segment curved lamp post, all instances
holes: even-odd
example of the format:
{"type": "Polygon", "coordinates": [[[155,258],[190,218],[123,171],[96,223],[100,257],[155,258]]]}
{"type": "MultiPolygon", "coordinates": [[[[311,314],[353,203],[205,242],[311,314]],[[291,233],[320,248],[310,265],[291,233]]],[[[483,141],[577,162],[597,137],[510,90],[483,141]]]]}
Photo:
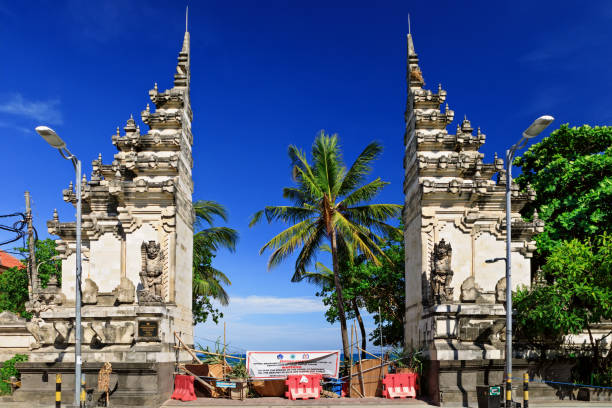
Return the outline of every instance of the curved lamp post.
{"type": "Polygon", "coordinates": [[[511,274],[511,191],[512,177],[511,172],[514,156],[517,151],[523,149],[526,145],[528,140],[537,136],[554,121],[554,117],[546,115],[538,118],[523,132],[521,139],[506,151],[506,158],[505,162],[506,168],[506,258],[500,258],[488,259],[484,262],[491,263],[504,260],[506,265],[506,366],[505,370],[506,386],[506,408],[512,407],[511,383],[512,379],[512,297],[511,274]]]}
{"type": "Polygon", "coordinates": [[[66,144],[51,128],[44,126],[39,126],[35,129],[38,134],[54,148],[57,149],[63,158],[71,161],[75,169],[76,175],[76,194],[77,198],[76,215],[76,270],[75,293],[75,385],[74,406],[78,407],[80,403],[81,375],[82,371],[81,348],[81,247],[81,162],[67,149],[66,144]]]}

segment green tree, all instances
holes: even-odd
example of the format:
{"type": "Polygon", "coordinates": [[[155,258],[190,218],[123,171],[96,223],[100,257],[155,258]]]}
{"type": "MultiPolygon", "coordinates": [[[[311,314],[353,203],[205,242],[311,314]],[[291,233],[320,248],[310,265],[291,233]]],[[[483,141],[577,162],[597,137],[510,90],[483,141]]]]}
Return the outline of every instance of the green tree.
{"type": "Polygon", "coordinates": [[[0,274],[0,304],[0,310],[5,311],[9,311],[23,317],[30,318],[31,316],[25,309],[25,304],[28,300],[28,277],[26,268],[18,268],[14,267],[6,270],[0,274]]]}
{"type": "Polygon", "coordinates": [[[521,167],[522,174],[515,179],[522,190],[526,189],[529,184],[535,191],[536,199],[525,206],[522,212],[526,218],[531,218],[534,211],[538,212],[539,217],[545,222],[544,231],[535,238],[538,250],[534,259],[535,267],[544,264],[547,257],[555,247],[565,240],[577,239],[584,242],[589,238],[606,232],[612,233],[612,127],[593,127],[585,126],[571,128],[566,124],[551,133],[549,137],[534,145],[521,157],[515,159],[515,165],[521,167]]]}
{"type": "Polygon", "coordinates": [[[592,367],[595,373],[601,376],[610,366],[609,358],[602,359],[601,341],[591,336],[594,325],[612,318],[611,294],[610,239],[612,232],[612,127],[594,127],[584,126],[571,128],[567,125],[563,125],[548,137],[531,147],[523,156],[516,159],[514,164],[521,167],[522,173],[516,180],[524,191],[530,185],[535,191],[537,198],[522,210],[523,217],[530,218],[536,210],[541,219],[545,221],[544,231],[536,237],[537,249],[532,264],[534,268],[541,266],[548,284],[518,291],[513,297],[517,313],[518,329],[528,340],[544,349],[554,343],[560,344],[567,334],[588,332],[590,337],[590,348],[593,356],[592,367]]]}
{"type": "MultiPolygon", "coordinates": [[[[11,268],[3,272],[0,276],[0,310],[10,311],[26,318],[32,317],[25,309],[25,304],[28,300],[28,289],[27,258],[22,261],[24,268],[11,268]]],[[[42,287],[45,288],[52,274],[58,277],[58,282],[61,284],[61,261],[54,259],[58,254],[55,248],[56,245],[54,240],[48,238],[44,240],[37,240],[35,243],[35,253],[39,279],[42,287]]],[[[26,258],[29,254],[28,248],[16,248],[26,258]]]]}
{"type": "Polygon", "coordinates": [[[554,248],[542,270],[553,278],[553,283],[529,289],[524,288],[518,291],[513,297],[517,311],[517,322],[522,334],[536,344],[540,344],[544,348],[551,344],[559,344],[567,334],[588,333],[592,355],[592,369],[595,374],[602,375],[608,373],[612,357],[610,352],[604,359],[605,350],[601,345],[612,332],[601,338],[594,337],[593,328],[603,321],[612,320],[612,236],[605,234],[584,243],[577,240],[565,241],[554,248]]]}
{"type": "MultiPolygon", "coordinates": [[[[61,260],[57,259],[58,253],[56,249],[56,241],[50,238],[45,238],[47,239],[35,241],[35,251],[36,263],[38,270],[38,276],[42,288],[46,287],[51,276],[55,275],[58,281],[58,284],[61,285],[61,260]]],[[[29,252],[28,248],[17,248],[18,251],[21,252],[24,258],[24,265],[27,265],[27,259],[29,256],[29,252]]]]}
{"type": "MultiPolygon", "coordinates": [[[[359,264],[365,261],[365,256],[356,254],[353,248],[348,247],[340,251],[339,255],[340,261],[340,279],[345,303],[344,307],[347,314],[346,319],[356,318],[361,334],[361,340],[362,358],[366,358],[366,354],[367,340],[365,326],[360,311],[360,307],[363,307],[363,301],[360,296],[359,285],[360,277],[353,275],[355,264],[359,264]]],[[[320,291],[315,295],[323,297],[323,303],[329,307],[326,313],[326,320],[332,324],[339,320],[337,304],[337,298],[335,290],[334,274],[332,270],[320,262],[316,262],[315,266],[316,272],[306,272],[300,276],[300,281],[306,281],[319,287],[320,291]]],[[[327,245],[322,245],[321,250],[331,254],[331,248],[327,245]]]]}
{"type": "MultiPolygon", "coordinates": [[[[341,262],[343,292],[345,304],[352,305],[355,300],[359,307],[364,308],[373,315],[376,326],[370,334],[370,340],[375,345],[381,345],[380,329],[382,325],[382,346],[403,346],[404,338],[405,282],[404,259],[404,247],[401,235],[396,235],[385,240],[381,247],[385,254],[379,264],[370,261],[357,259],[353,262],[341,262]]],[[[321,290],[316,294],[323,297],[323,303],[329,307],[326,313],[327,320],[333,323],[338,319],[337,302],[333,285],[321,285],[321,290]]],[[[365,330],[361,324],[363,338],[365,338],[365,330]]],[[[351,319],[350,313],[354,311],[354,306],[347,315],[351,319]]],[[[359,323],[361,316],[356,316],[359,323]]]]}
{"type": "Polygon", "coordinates": [[[265,214],[268,222],[279,221],[293,225],[274,237],[262,247],[260,254],[269,248],[272,252],[268,264],[268,269],[276,266],[299,248],[292,281],[299,280],[313,260],[322,242],[327,239],[331,247],[335,289],[338,300],[338,316],[340,321],[344,358],[350,356],[338,253],[339,248],[348,244],[374,262],[379,263],[378,256],[385,255],[377,243],[381,240],[375,233],[387,235],[396,229],[385,221],[398,216],[403,206],[392,204],[368,204],[387,183],[378,178],[370,182],[364,183],[372,169],[371,164],[382,153],[382,146],[375,142],[369,143],[348,170],[343,161],[337,135],[328,136],[322,130],[312,145],[312,165],[308,163],[305,155],[297,146],[290,145],[288,151],[296,187],[285,187],[282,194],[294,204],[287,206],[269,206],[253,215],[250,225],[257,224],[265,214]]]}
{"type": "Polygon", "coordinates": [[[227,305],[229,301],[229,296],[222,285],[231,285],[229,278],[221,271],[211,265],[218,249],[225,248],[234,253],[238,238],[238,234],[236,230],[226,227],[213,227],[215,216],[227,222],[227,211],[223,206],[213,201],[200,200],[193,204],[196,217],[195,228],[200,230],[194,234],[193,253],[193,289],[192,306],[194,323],[205,322],[209,316],[217,323],[222,314],[212,303],[212,299],[216,300],[222,305],[227,305]]]}

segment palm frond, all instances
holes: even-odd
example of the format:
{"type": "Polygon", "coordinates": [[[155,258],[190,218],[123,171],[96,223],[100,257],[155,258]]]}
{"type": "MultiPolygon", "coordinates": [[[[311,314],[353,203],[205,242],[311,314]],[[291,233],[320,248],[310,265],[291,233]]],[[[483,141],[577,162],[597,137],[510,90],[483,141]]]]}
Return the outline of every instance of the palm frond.
{"type": "Polygon", "coordinates": [[[332,286],[334,285],[334,275],[332,271],[324,265],[319,262],[317,262],[315,266],[319,272],[307,272],[301,275],[300,281],[305,281],[312,284],[322,287],[327,285],[332,286]]]}
{"type": "Polygon", "coordinates": [[[203,221],[210,225],[213,225],[213,219],[215,215],[226,221],[228,216],[227,211],[224,206],[214,201],[208,200],[198,200],[193,204],[193,208],[196,216],[196,220],[195,223],[196,227],[201,227],[202,221],[203,221]]]}
{"type": "Polygon", "coordinates": [[[377,178],[369,183],[365,184],[344,197],[342,201],[338,203],[338,206],[343,206],[348,207],[352,206],[361,202],[368,202],[374,198],[388,183],[383,181],[379,178],[377,178]]]}
{"type": "Polygon", "coordinates": [[[298,207],[305,205],[303,204],[308,204],[312,205],[316,203],[317,199],[309,194],[308,192],[298,188],[292,187],[284,187],[283,190],[283,197],[288,199],[294,203],[298,207]]]}
{"type": "Polygon", "coordinates": [[[286,223],[300,222],[311,217],[316,214],[316,210],[311,206],[305,205],[301,207],[289,206],[269,206],[264,209],[264,212],[269,223],[276,220],[279,220],[286,223]]]}
{"type": "Polygon", "coordinates": [[[345,175],[345,170],[340,149],[338,145],[338,139],[336,134],[330,136],[325,134],[324,131],[320,131],[313,144],[312,149],[312,155],[314,167],[314,173],[318,184],[331,201],[334,199],[339,189],[339,184],[345,175]]]}
{"type": "Polygon", "coordinates": [[[312,221],[308,220],[304,220],[284,230],[278,234],[265,244],[260,250],[260,256],[268,248],[275,250],[286,244],[288,241],[297,236],[298,237],[303,235],[311,227],[312,221]]]}
{"type": "Polygon", "coordinates": [[[300,187],[312,197],[323,197],[323,191],[316,181],[316,178],[311,167],[308,163],[303,153],[296,146],[290,145],[288,151],[289,156],[292,163],[293,178],[300,187]]]}
{"type": "Polygon", "coordinates": [[[367,176],[372,170],[371,163],[381,155],[383,148],[378,142],[371,142],[360,154],[346,174],[338,193],[340,195],[345,195],[354,190],[358,186],[362,184],[367,176]]]}
{"type": "Polygon", "coordinates": [[[211,227],[194,234],[194,247],[200,245],[208,245],[214,252],[221,248],[225,248],[233,252],[235,251],[237,243],[239,239],[239,235],[237,231],[228,227],[211,227]]]}
{"type": "Polygon", "coordinates": [[[377,252],[383,255],[385,254],[380,247],[370,238],[371,232],[366,227],[352,223],[340,213],[336,211],[333,218],[334,226],[342,236],[342,238],[362,253],[376,265],[380,265],[380,261],[374,253],[377,252]]]}
{"type": "Polygon", "coordinates": [[[306,272],[306,269],[313,261],[322,241],[325,237],[325,229],[322,222],[317,222],[316,227],[304,243],[295,263],[295,271],[291,281],[294,282],[298,280],[302,274],[306,272]]]}
{"type": "MultiPolygon", "coordinates": [[[[299,246],[304,245],[310,240],[313,233],[316,233],[317,227],[317,223],[307,223],[306,225],[296,232],[288,234],[283,243],[276,245],[276,250],[271,255],[268,261],[268,269],[271,269],[279,264],[283,260],[292,254],[299,246]]],[[[271,246],[269,242],[266,246],[271,246]]],[[[263,251],[265,248],[262,248],[263,251]]]]}

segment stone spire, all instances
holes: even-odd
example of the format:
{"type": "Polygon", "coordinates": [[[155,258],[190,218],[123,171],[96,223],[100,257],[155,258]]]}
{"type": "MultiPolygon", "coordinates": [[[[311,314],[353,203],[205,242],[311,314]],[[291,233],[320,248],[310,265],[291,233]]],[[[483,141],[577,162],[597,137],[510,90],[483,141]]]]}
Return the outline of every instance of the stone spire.
{"type": "Polygon", "coordinates": [[[190,77],[190,34],[188,30],[187,23],[187,12],[186,14],[186,29],[183,42],[182,48],[179,54],[177,67],[175,76],[174,77],[174,87],[189,87],[190,77]]]}
{"type": "Polygon", "coordinates": [[[411,33],[407,33],[407,63],[408,81],[409,87],[421,87],[425,85],[424,80],[419,65],[419,59],[414,47],[413,39],[411,33]]]}

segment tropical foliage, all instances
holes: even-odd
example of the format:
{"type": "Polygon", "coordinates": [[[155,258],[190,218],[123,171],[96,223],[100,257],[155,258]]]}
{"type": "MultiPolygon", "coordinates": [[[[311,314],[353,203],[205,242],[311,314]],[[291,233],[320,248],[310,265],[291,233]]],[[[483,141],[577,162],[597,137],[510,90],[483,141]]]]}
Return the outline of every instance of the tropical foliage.
{"type": "MultiPolygon", "coordinates": [[[[25,318],[31,318],[30,313],[25,310],[25,304],[28,300],[28,275],[26,266],[27,262],[27,257],[23,262],[24,268],[10,268],[2,273],[0,277],[0,310],[10,311],[25,318]]],[[[35,243],[35,253],[39,279],[42,287],[46,287],[51,275],[55,275],[61,284],[61,261],[54,258],[58,254],[55,248],[55,241],[48,238],[44,240],[37,240],[35,243]]],[[[17,248],[17,251],[21,252],[25,258],[30,254],[28,248],[17,248]]]]}
{"type": "Polygon", "coordinates": [[[9,382],[12,377],[20,378],[20,373],[15,367],[15,363],[28,361],[28,356],[24,354],[17,354],[10,359],[3,362],[0,371],[0,395],[5,395],[11,393],[11,386],[9,382]]]}
{"type": "MultiPolygon", "coordinates": [[[[360,324],[362,339],[366,338],[362,320],[357,307],[363,308],[369,313],[373,315],[375,326],[369,335],[374,345],[381,345],[381,327],[382,329],[382,346],[401,346],[404,342],[405,275],[404,266],[404,245],[400,235],[386,239],[381,247],[385,255],[379,264],[366,260],[360,256],[341,262],[342,286],[347,312],[347,318],[355,317],[360,324]]],[[[337,300],[334,286],[329,284],[319,285],[321,289],[316,295],[323,297],[323,303],[329,307],[326,313],[327,320],[332,323],[338,320],[337,300]]],[[[365,350],[365,340],[361,347],[365,350]]],[[[321,269],[317,262],[317,269],[321,269]]]]}
{"type": "Polygon", "coordinates": [[[292,281],[299,281],[312,263],[323,242],[328,242],[331,250],[335,289],[338,300],[338,317],[340,322],[344,355],[349,356],[346,316],[342,289],[339,253],[340,248],[350,246],[376,264],[380,263],[379,257],[386,256],[379,246],[383,236],[395,233],[397,229],[386,223],[387,219],[398,217],[402,207],[394,204],[369,204],[387,183],[378,178],[365,182],[372,169],[371,164],[382,153],[382,146],[375,142],[369,143],[349,169],[344,165],[337,135],[326,135],[322,130],[314,141],[311,152],[312,164],[308,162],[305,153],[292,144],[288,150],[295,186],[283,188],[283,196],[291,201],[293,205],[281,206],[269,206],[253,215],[250,225],[256,224],[265,216],[268,222],[280,221],[291,225],[262,246],[261,253],[268,249],[272,252],[268,262],[269,269],[276,266],[299,249],[292,281]]]}
{"type": "Polygon", "coordinates": [[[238,240],[238,234],[236,230],[226,227],[213,227],[216,216],[227,222],[227,211],[223,206],[213,201],[200,200],[193,204],[196,217],[195,228],[199,230],[194,234],[193,253],[193,289],[192,306],[194,323],[204,322],[210,317],[216,324],[223,315],[212,303],[213,299],[222,305],[227,305],[229,301],[229,296],[225,290],[224,285],[231,285],[229,278],[221,271],[211,265],[217,251],[222,248],[234,251],[238,240]]]}
{"type": "Polygon", "coordinates": [[[596,337],[593,332],[599,322],[612,320],[612,236],[605,234],[592,240],[581,242],[577,240],[565,241],[556,247],[549,256],[542,270],[554,281],[550,284],[536,287],[531,290],[519,290],[513,298],[517,312],[517,322],[522,334],[536,344],[544,346],[559,343],[568,334],[588,333],[590,350],[592,354],[592,368],[594,373],[599,374],[610,371],[612,360],[612,353],[607,353],[604,345],[609,343],[610,332],[603,338],[596,337]]]}
{"type": "Polygon", "coordinates": [[[609,342],[609,334],[602,340],[593,335],[593,329],[599,322],[612,319],[612,265],[610,260],[612,228],[612,127],[585,127],[573,128],[563,125],[540,143],[534,145],[521,157],[516,159],[515,164],[521,167],[523,173],[516,179],[523,190],[529,185],[536,191],[536,199],[524,208],[523,215],[529,219],[535,211],[545,222],[544,231],[536,237],[537,249],[533,263],[535,268],[541,267],[546,281],[545,285],[537,285],[530,290],[522,289],[513,297],[517,311],[518,330],[531,342],[545,348],[552,343],[559,344],[569,334],[588,333],[589,338],[588,351],[592,359],[590,366],[597,378],[605,378],[610,371],[612,353],[603,359],[602,341],[609,342]]]}
{"type": "Polygon", "coordinates": [[[589,238],[607,232],[612,234],[612,127],[594,127],[584,126],[577,128],[571,128],[567,125],[563,125],[548,137],[531,147],[523,156],[516,159],[514,164],[521,168],[522,173],[516,180],[523,190],[529,185],[536,191],[536,199],[523,208],[523,215],[530,219],[535,209],[540,217],[545,223],[544,232],[538,235],[536,239],[538,249],[535,261],[538,266],[544,264],[547,256],[563,241],[570,241],[574,239],[585,242],[589,238]]]}

